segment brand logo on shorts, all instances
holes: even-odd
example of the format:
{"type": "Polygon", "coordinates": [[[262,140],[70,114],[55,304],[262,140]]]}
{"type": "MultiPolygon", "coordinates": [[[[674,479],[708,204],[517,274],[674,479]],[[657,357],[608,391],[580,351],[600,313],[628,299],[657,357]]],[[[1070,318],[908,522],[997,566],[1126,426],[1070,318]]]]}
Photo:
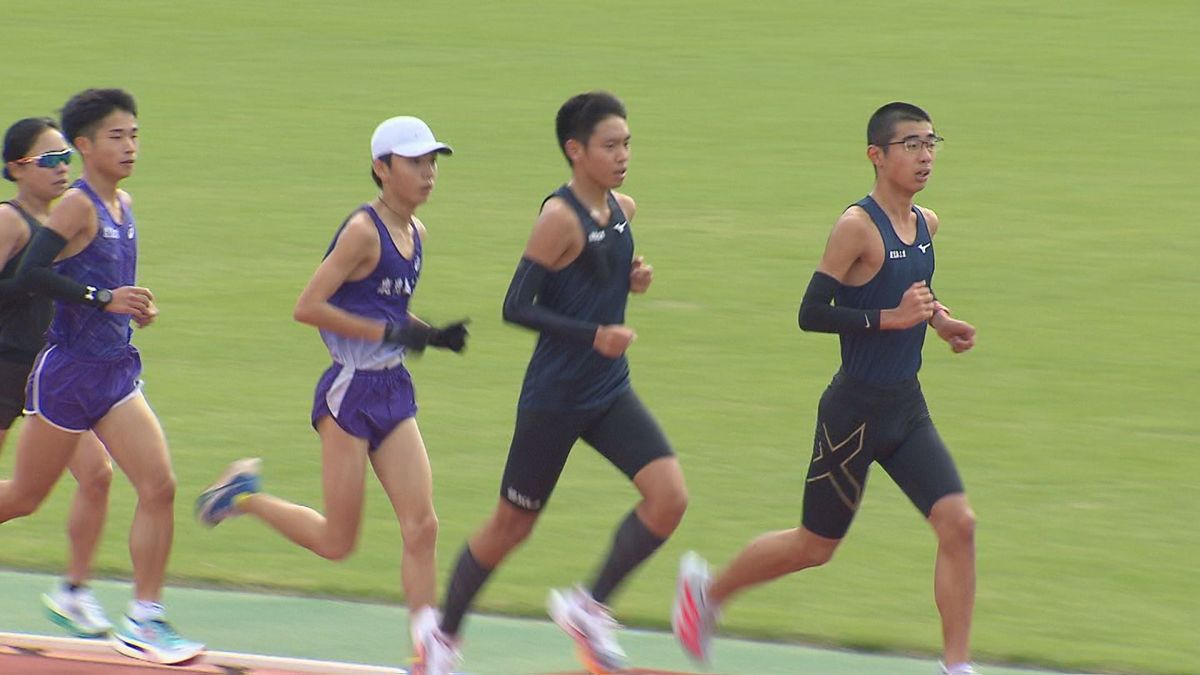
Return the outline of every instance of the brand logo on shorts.
{"type": "Polygon", "coordinates": [[[507,499],[514,504],[522,508],[530,510],[536,510],[540,508],[542,504],[541,500],[535,500],[521,494],[511,487],[508,487],[506,493],[507,499]]]}

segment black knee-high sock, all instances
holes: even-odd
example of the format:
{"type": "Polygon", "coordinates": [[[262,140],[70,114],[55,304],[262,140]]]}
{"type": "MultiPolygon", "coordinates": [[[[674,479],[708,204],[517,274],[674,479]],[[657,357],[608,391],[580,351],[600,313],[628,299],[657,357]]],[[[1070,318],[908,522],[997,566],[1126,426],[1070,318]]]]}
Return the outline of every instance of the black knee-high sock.
{"type": "Polygon", "coordinates": [[[493,570],[484,568],[473,555],[468,545],[464,545],[456,563],[453,574],[447,588],[443,609],[441,628],[446,634],[452,636],[457,635],[461,622],[476,596],[489,577],[493,570]]]}
{"type": "Polygon", "coordinates": [[[598,602],[607,603],[607,599],[630,573],[664,543],[665,539],[660,538],[653,534],[637,516],[635,511],[631,511],[619,526],[614,536],[612,546],[592,585],[592,595],[598,602]]]}

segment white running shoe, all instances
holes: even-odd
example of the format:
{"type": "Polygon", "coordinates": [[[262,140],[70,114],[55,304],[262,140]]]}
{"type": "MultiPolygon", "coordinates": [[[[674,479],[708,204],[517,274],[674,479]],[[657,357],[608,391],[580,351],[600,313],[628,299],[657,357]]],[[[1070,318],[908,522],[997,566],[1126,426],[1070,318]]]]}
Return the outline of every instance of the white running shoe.
{"type": "Polygon", "coordinates": [[[549,616],[576,642],[578,654],[584,666],[594,675],[624,672],[627,666],[626,654],[616,641],[615,632],[621,627],[612,617],[608,608],[595,600],[581,587],[577,586],[571,589],[551,590],[547,602],[549,616]]]}
{"type": "Polygon", "coordinates": [[[963,663],[948,667],[943,663],[939,663],[939,675],[979,675],[979,671],[975,670],[971,663],[963,663]]]}
{"type": "Polygon", "coordinates": [[[188,661],[204,652],[205,644],[185,639],[179,635],[163,616],[143,621],[135,621],[126,614],[113,634],[113,646],[116,651],[130,657],[161,664],[172,665],[188,661]]]}
{"type": "Polygon", "coordinates": [[[109,633],[113,626],[89,588],[80,586],[73,592],[60,584],[41,597],[47,611],[47,615],[52,621],[78,637],[91,638],[103,637],[109,633]]]}
{"type": "Polygon", "coordinates": [[[414,652],[413,665],[410,675],[451,675],[453,668],[461,662],[462,657],[454,641],[441,630],[439,625],[440,619],[438,612],[432,607],[427,606],[414,613],[411,617],[410,631],[414,652]]]}
{"type": "Polygon", "coordinates": [[[687,552],[681,559],[675,598],[672,611],[672,624],[673,632],[684,651],[694,660],[702,664],[709,663],[711,642],[718,618],[716,609],[708,601],[708,587],[710,582],[709,565],[695,552],[687,552]]]}

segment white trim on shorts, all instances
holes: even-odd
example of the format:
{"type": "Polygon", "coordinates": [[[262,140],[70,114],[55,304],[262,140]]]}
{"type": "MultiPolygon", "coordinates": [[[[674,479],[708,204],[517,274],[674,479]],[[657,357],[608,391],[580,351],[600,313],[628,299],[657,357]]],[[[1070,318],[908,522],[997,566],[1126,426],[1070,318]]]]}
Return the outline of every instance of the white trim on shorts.
{"type": "Polygon", "coordinates": [[[341,366],[341,370],[331,383],[325,397],[325,403],[332,416],[336,420],[340,412],[340,408],[348,391],[350,384],[357,372],[376,372],[391,369],[405,364],[403,353],[387,355],[382,361],[368,363],[368,367],[361,367],[352,363],[334,360],[335,363],[341,366]]]}
{"type": "Polygon", "coordinates": [[[343,365],[338,374],[330,385],[325,397],[325,403],[331,414],[336,420],[345,397],[356,372],[353,366],[343,365]]]}
{"type": "Polygon", "coordinates": [[[84,433],[90,429],[73,429],[56,423],[40,410],[39,400],[40,394],[40,378],[48,356],[58,345],[50,345],[39,354],[30,376],[30,395],[22,412],[26,415],[40,415],[45,422],[56,429],[71,433],[84,433]]]}
{"type": "MultiPolygon", "coordinates": [[[[39,394],[40,378],[46,359],[51,351],[55,349],[58,345],[51,345],[42,351],[29,378],[32,383],[32,401],[26,401],[26,406],[22,411],[23,415],[39,415],[46,423],[55,428],[70,433],[83,433],[91,430],[91,428],[75,429],[61,425],[53,421],[39,408],[39,394]]],[[[132,391],[109,407],[101,417],[102,419],[118,406],[130,401],[142,392],[144,381],[139,378],[134,383],[132,391]]]]}
{"type": "Polygon", "coordinates": [[[144,385],[144,380],[138,378],[134,383],[133,388],[129,394],[115,402],[101,417],[100,419],[102,419],[112,412],[117,407],[132,400],[142,392],[144,385]]]}

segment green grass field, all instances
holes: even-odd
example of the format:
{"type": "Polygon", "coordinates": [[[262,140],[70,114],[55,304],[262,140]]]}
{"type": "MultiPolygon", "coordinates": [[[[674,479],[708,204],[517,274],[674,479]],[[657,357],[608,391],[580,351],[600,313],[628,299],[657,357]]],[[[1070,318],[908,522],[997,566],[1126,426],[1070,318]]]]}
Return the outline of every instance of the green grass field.
{"type": "MultiPolygon", "coordinates": [[[[668,431],[684,463],[693,502],[680,531],[631,583],[616,605],[622,621],[665,626],[678,554],[693,547],[722,564],[756,533],[797,523],[817,397],[837,366],[836,338],[800,333],[795,309],[837,213],[871,187],[862,134],[869,113],[887,100],[911,100],[929,109],[947,143],[922,202],[940,213],[938,295],[980,330],[978,348],[960,357],[930,342],[922,378],[935,418],[958,460],[979,518],[979,591],[974,637],[977,658],[1105,671],[1177,673],[1200,671],[1200,585],[1191,567],[1200,549],[1200,440],[1195,262],[1200,51],[1186,46],[1200,27],[1194,2],[807,3],[622,0],[591,6],[521,0],[505,3],[64,2],[6,7],[0,121],[56,112],[69,95],[86,86],[124,86],[142,107],[142,158],[131,181],[143,247],[140,278],[159,298],[161,321],[135,338],[146,363],[147,394],[167,428],[181,486],[171,578],[398,599],[399,532],[382,492],[372,488],[360,551],[349,562],[330,565],[244,519],[207,532],[190,520],[190,500],[231,458],[261,454],[270,491],[319,505],[318,444],[307,422],[313,384],[328,360],[314,331],[291,322],[291,306],[345,213],[372,196],[366,144],[375,123],[392,114],[418,114],[455,148],[422,215],[430,231],[417,312],[439,321],[471,315],[473,342],[466,357],[435,353],[411,363],[435,471],[442,569],[493,506],[532,334],[501,324],[500,302],[541,198],[568,177],[553,137],[553,114],[563,99],[586,88],[611,88],[629,104],[635,154],[626,190],[638,200],[637,246],[657,270],[653,291],[630,301],[628,320],[640,336],[630,355],[636,386],[668,431]]],[[[876,471],[861,514],[834,564],[753,591],[728,610],[730,633],[933,654],[941,639],[932,597],[933,536],[884,473],[876,471]]],[[[587,577],[635,493],[619,474],[580,446],[536,535],[496,576],[481,600],[488,611],[540,613],[544,588],[587,577]]],[[[66,484],[37,516],[0,527],[0,565],[54,571],[62,562],[66,484]]],[[[98,567],[106,574],[126,575],[131,489],[119,480],[98,567]]]]}

